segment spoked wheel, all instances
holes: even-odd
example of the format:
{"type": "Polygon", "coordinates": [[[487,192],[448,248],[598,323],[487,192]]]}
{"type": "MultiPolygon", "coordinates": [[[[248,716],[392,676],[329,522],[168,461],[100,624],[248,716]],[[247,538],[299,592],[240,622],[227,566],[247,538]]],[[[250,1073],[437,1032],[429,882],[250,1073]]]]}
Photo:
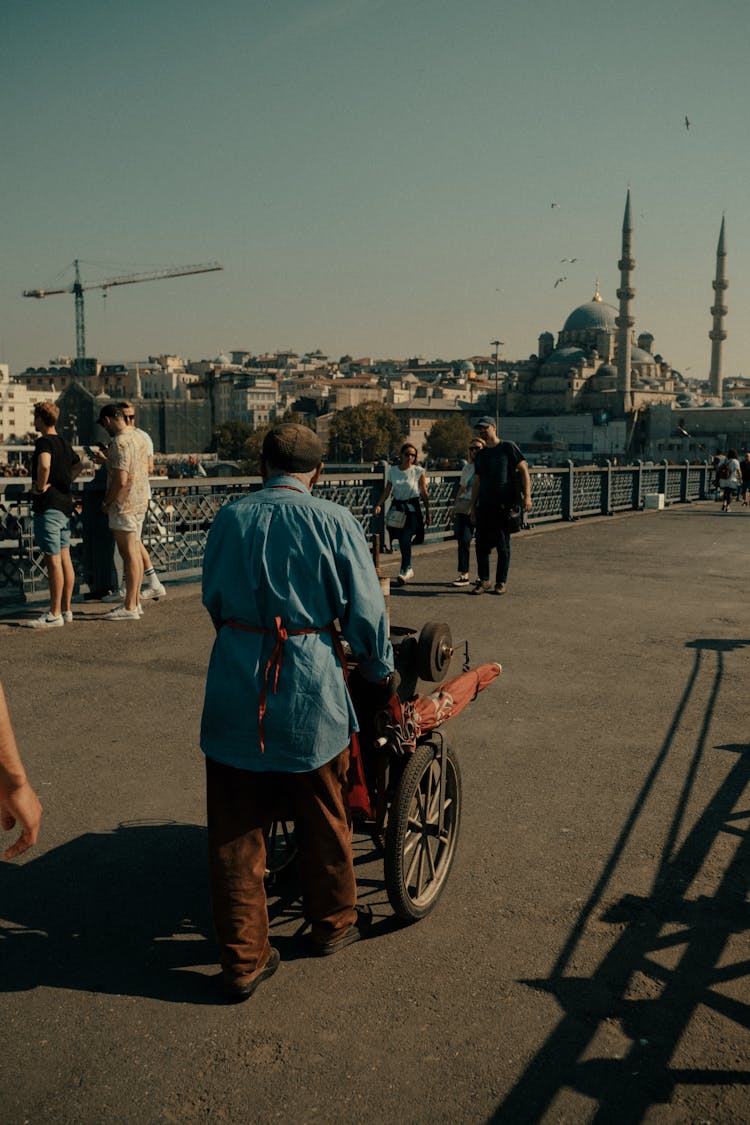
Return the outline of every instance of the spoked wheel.
{"type": "Polygon", "coordinates": [[[395,794],[388,818],[384,867],[387,894],[392,907],[398,916],[407,921],[417,921],[433,909],[445,886],[456,851],[461,818],[461,778],[458,760],[452,749],[446,744],[444,788],[442,792],[443,826],[440,830],[441,786],[441,749],[439,741],[435,740],[417,747],[405,768],[395,794]]]}
{"type": "Polygon", "coordinates": [[[274,820],[265,838],[266,844],[266,865],[265,880],[268,885],[272,885],[295,860],[297,853],[297,847],[293,821],[289,820],[274,820]]]}

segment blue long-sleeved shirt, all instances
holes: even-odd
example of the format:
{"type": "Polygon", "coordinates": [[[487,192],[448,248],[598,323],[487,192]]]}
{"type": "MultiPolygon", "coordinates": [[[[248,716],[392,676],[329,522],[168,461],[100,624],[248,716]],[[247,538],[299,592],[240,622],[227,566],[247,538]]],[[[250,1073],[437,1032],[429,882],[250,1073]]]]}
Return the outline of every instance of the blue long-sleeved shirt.
{"type": "Polygon", "coordinates": [[[259,705],[267,664],[275,643],[274,619],[279,616],[286,630],[325,629],[337,619],[365,677],[376,682],[393,669],[393,652],[388,636],[384,600],[362,528],[346,509],[313,495],[295,477],[273,477],[263,490],[223,507],[215,518],[206,545],[203,574],[203,601],[218,629],[209,665],[201,727],[201,749],[212,759],[244,770],[301,772],[314,770],[344,750],[358,725],[329,632],[292,635],[285,642],[277,690],[273,693],[273,674],[269,683],[263,729],[265,749],[261,752],[258,728],[259,705]],[[224,624],[229,622],[270,631],[258,634],[224,624]]]}

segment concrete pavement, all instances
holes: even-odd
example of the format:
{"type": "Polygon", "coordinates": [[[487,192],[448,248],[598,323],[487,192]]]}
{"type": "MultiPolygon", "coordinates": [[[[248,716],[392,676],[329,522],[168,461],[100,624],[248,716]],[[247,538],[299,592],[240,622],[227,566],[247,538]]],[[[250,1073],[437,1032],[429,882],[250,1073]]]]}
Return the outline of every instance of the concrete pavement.
{"type": "Polygon", "coordinates": [[[372,939],[322,962],[302,956],[299,906],[292,889],[273,901],[273,939],[283,954],[281,969],[245,1006],[217,1006],[210,985],[216,964],[205,887],[202,770],[196,731],[212,631],[194,586],[175,587],[136,624],[102,622],[103,606],[83,605],[72,626],[42,633],[17,627],[17,616],[0,618],[0,668],[26,764],[45,806],[43,836],[24,862],[0,866],[0,984],[5,1036],[0,1114],[3,1123],[352,1121],[383,1122],[581,1121],[732,1122],[747,1119],[748,1047],[748,751],[745,669],[750,635],[745,577],[750,514],[703,503],[669,510],[546,528],[516,537],[508,596],[476,598],[446,585],[456,575],[454,545],[417,552],[415,581],[392,595],[393,624],[447,621],[456,641],[469,637],[472,661],[501,660],[504,675],[444,731],[460,752],[464,783],[464,815],[458,857],[444,896],[431,916],[410,928],[395,924],[384,893],[381,863],[366,838],[356,838],[359,890],[377,914],[372,939]]]}

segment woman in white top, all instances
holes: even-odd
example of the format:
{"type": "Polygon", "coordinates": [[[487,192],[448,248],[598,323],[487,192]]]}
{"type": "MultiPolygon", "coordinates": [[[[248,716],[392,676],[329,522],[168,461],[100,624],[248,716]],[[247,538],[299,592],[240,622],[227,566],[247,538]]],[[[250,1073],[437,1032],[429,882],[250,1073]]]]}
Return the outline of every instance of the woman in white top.
{"type": "Polygon", "coordinates": [[[719,466],[717,473],[723,493],[722,511],[729,511],[731,501],[738,493],[742,482],[740,466],[736,449],[730,449],[724,462],[719,466]]]}
{"type": "Polygon", "coordinates": [[[412,544],[422,542],[424,538],[424,527],[430,523],[427,483],[424,468],[417,464],[417,449],[410,443],[405,443],[400,450],[399,465],[390,468],[386,486],[374,510],[374,515],[379,516],[386,500],[392,495],[389,517],[391,512],[404,514],[403,526],[389,528],[391,537],[398,539],[401,555],[401,570],[397,581],[402,585],[415,575],[411,565],[412,544]],[[419,498],[424,503],[425,517],[423,522],[419,498]]]}

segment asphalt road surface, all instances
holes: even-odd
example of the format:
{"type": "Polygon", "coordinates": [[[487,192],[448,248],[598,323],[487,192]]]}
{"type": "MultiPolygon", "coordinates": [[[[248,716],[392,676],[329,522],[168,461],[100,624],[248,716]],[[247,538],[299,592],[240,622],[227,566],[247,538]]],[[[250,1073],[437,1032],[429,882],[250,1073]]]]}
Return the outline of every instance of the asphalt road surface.
{"type": "Polygon", "coordinates": [[[23,612],[0,618],[0,668],[27,766],[46,809],[40,844],[21,862],[0,865],[0,976],[2,1039],[1,1125],[306,1122],[740,1122],[750,1120],[749,765],[747,715],[748,619],[747,566],[750,514],[707,504],[551,528],[515,537],[508,596],[476,598],[447,586],[456,573],[454,546],[417,553],[415,580],[391,598],[394,624],[450,623],[455,641],[469,638],[472,662],[500,660],[504,674],[444,730],[461,757],[465,801],[459,851],[447,888],[433,913],[411,927],[394,922],[385,894],[382,863],[367,837],[355,840],[360,894],[377,916],[371,939],[321,961],[305,957],[299,902],[293,881],[272,898],[272,938],[283,956],[279,971],[247,1004],[225,1008],[214,997],[216,962],[206,891],[202,764],[196,736],[212,630],[194,586],[177,586],[138,623],[101,622],[103,607],[86,604],[72,626],[43,633],[17,627],[23,612]]]}

